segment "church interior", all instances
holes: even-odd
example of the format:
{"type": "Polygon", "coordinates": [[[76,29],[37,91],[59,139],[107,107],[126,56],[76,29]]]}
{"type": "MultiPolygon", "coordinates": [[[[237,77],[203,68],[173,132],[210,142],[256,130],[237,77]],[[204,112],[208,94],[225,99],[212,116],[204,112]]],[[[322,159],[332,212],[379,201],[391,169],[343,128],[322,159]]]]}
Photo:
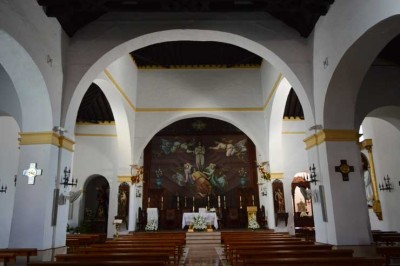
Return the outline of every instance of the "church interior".
{"type": "Polygon", "coordinates": [[[106,256],[105,245],[124,240],[131,250],[115,249],[127,265],[340,265],[396,265],[400,256],[400,118],[400,4],[398,0],[244,0],[101,0],[15,0],[0,2],[0,226],[0,265],[57,265],[92,248],[94,258],[64,265],[114,265],[116,258],[106,256]],[[270,241],[283,246],[295,240],[297,247],[279,246],[270,250],[257,241],[270,241]],[[329,248],[329,252],[302,248],[305,242],[329,248]],[[166,243],[174,244],[173,254],[165,260],[160,257],[167,251],[166,243]],[[265,252],[249,255],[243,246],[265,252]],[[200,235],[206,238],[194,245],[191,238],[200,235]],[[139,241],[142,249],[133,251],[133,241],[139,241]],[[150,251],[158,250],[160,261],[150,251]],[[152,235],[158,239],[150,245],[152,235]]]}

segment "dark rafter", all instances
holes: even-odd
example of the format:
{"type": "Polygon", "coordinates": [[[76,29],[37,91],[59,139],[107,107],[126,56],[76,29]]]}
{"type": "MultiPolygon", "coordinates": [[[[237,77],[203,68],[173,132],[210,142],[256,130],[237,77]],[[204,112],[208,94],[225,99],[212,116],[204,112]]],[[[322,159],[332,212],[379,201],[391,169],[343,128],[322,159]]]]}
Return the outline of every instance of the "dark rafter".
{"type": "Polygon", "coordinates": [[[330,6],[335,0],[248,0],[244,1],[232,0],[134,0],[130,1],[126,0],[37,0],[38,4],[43,6],[45,13],[50,17],[56,17],[67,34],[72,37],[77,31],[89,23],[95,20],[104,14],[111,12],[145,13],[154,12],[198,12],[266,12],[281,20],[289,26],[295,29],[304,37],[308,37],[314,27],[320,16],[326,15],[330,6]]]}

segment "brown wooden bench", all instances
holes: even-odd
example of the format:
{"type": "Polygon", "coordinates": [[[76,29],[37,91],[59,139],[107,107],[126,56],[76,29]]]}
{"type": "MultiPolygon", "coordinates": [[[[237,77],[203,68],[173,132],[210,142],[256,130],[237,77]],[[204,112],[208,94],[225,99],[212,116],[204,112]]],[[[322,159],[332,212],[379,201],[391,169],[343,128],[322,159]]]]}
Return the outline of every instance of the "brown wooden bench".
{"type": "Polygon", "coordinates": [[[261,258],[254,259],[250,259],[246,260],[244,265],[248,266],[257,265],[263,265],[267,266],[271,265],[300,266],[382,266],[386,264],[384,258],[362,257],[341,257],[339,258],[282,258],[260,259],[261,258]]]}
{"type": "Polygon", "coordinates": [[[11,262],[15,262],[16,260],[16,254],[14,253],[0,253],[0,262],[5,266],[6,266],[11,262]]]}
{"type": "Polygon", "coordinates": [[[252,250],[242,251],[238,252],[237,260],[235,262],[236,264],[241,261],[245,265],[248,260],[255,259],[283,258],[322,258],[345,257],[352,257],[354,252],[354,251],[350,249],[330,250],[302,250],[295,249],[291,250],[252,250]]]}
{"type": "Polygon", "coordinates": [[[298,250],[302,251],[307,250],[332,250],[332,246],[330,245],[325,244],[317,245],[313,244],[305,245],[299,245],[293,244],[295,245],[235,245],[230,247],[227,251],[226,256],[228,260],[232,261],[236,261],[237,259],[237,255],[241,252],[243,252],[255,250],[272,251],[277,250],[298,250]]]}
{"type": "Polygon", "coordinates": [[[376,248],[377,253],[385,257],[386,265],[390,265],[392,257],[393,258],[399,258],[400,256],[400,246],[380,246],[376,248]]]}
{"type": "Polygon", "coordinates": [[[37,256],[37,249],[35,248],[7,248],[5,249],[0,249],[0,254],[8,253],[12,253],[16,255],[17,257],[20,256],[25,256],[27,259],[27,264],[30,260],[30,257],[33,256],[37,256]]]}
{"type": "Polygon", "coordinates": [[[139,253],[107,253],[103,252],[101,253],[79,254],[62,254],[56,255],[56,261],[133,261],[138,260],[147,261],[145,260],[151,261],[153,260],[158,261],[162,261],[168,264],[170,260],[170,257],[168,253],[141,252],[139,253]]]}
{"type": "Polygon", "coordinates": [[[174,246],[154,246],[150,247],[136,246],[138,247],[121,248],[117,248],[111,247],[113,248],[96,247],[82,248],[77,251],[77,253],[81,254],[102,253],[157,253],[168,253],[170,257],[170,262],[173,262],[174,264],[178,264],[180,259],[180,254],[176,252],[176,250],[174,246]]]}
{"type": "Polygon", "coordinates": [[[164,261],[148,260],[150,261],[145,260],[141,261],[142,260],[136,260],[134,261],[79,261],[57,262],[31,262],[26,265],[31,266],[127,266],[134,265],[155,266],[162,266],[167,265],[164,261]]]}

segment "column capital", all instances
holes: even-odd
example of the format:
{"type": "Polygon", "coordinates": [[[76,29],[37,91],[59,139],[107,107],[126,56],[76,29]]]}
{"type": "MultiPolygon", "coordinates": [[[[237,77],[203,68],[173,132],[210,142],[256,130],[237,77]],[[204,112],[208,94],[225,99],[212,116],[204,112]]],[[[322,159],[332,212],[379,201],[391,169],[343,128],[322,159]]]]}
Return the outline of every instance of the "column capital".
{"type": "Polygon", "coordinates": [[[353,141],[357,142],[360,136],[358,132],[354,130],[345,130],[327,129],[323,129],[310,136],[303,140],[305,141],[306,147],[307,150],[322,143],[327,142],[336,142],[353,141]]]}

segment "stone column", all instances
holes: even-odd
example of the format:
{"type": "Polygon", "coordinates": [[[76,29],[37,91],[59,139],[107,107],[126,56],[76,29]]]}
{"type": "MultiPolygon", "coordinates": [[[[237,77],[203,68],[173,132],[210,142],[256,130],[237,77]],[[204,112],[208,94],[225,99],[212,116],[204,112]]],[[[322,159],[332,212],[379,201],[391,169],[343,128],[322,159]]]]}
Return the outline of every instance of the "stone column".
{"type": "Polygon", "coordinates": [[[370,225],[364,185],[361,168],[360,151],[358,143],[358,132],[351,130],[322,130],[305,140],[308,149],[317,149],[313,154],[318,156],[315,163],[318,182],[316,186],[321,197],[321,191],[324,191],[323,195],[324,200],[320,197],[320,204],[314,206],[316,216],[314,218],[316,233],[316,239],[318,242],[327,243],[335,245],[368,245],[371,243],[370,234],[370,225]],[[349,181],[344,181],[341,172],[336,172],[335,167],[341,165],[341,160],[346,160],[349,166],[354,167],[354,172],[349,172],[349,181]]]}
{"type": "Polygon", "coordinates": [[[52,250],[59,247],[65,246],[65,240],[68,211],[68,204],[61,205],[53,204],[54,195],[55,188],[59,187],[60,191],[57,195],[69,193],[69,187],[59,186],[60,180],[61,172],[59,165],[70,165],[72,154],[72,150],[73,142],[51,131],[49,132],[20,133],[20,154],[15,197],[15,203],[13,213],[9,247],[12,248],[36,248],[39,250],[52,250]],[[31,164],[35,164],[36,168],[42,170],[35,174],[31,170],[31,175],[36,175],[34,178],[34,184],[28,184],[28,177],[23,175],[24,171],[30,168],[31,164]],[[57,212],[53,212],[53,206],[57,207],[57,212]],[[66,151],[63,155],[59,148],[66,151]],[[52,220],[56,222],[52,226],[52,220]],[[51,218],[55,215],[55,220],[51,218]]]}

